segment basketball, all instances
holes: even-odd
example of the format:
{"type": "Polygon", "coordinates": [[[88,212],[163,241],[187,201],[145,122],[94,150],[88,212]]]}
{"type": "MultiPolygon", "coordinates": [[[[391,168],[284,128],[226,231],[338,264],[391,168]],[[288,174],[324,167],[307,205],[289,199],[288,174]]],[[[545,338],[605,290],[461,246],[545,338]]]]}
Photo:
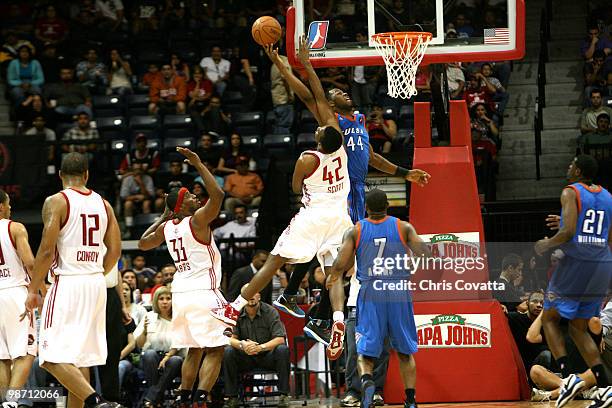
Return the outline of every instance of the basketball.
{"type": "Polygon", "coordinates": [[[282,32],[281,26],[279,22],[274,18],[269,16],[262,16],[255,21],[252,27],[252,35],[254,39],[258,44],[262,46],[275,43],[281,38],[282,32]]]}

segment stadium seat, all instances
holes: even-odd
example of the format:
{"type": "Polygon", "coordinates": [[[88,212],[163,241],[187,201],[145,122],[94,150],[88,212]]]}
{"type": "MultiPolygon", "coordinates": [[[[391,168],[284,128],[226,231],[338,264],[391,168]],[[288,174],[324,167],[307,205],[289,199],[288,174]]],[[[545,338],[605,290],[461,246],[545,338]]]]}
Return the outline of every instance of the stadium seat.
{"type": "Polygon", "coordinates": [[[134,216],[134,225],[131,232],[132,232],[133,236],[138,237],[142,235],[155,221],[156,219],[160,217],[161,213],[151,213],[149,214],[138,214],[134,216]]]}
{"type": "Polygon", "coordinates": [[[124,154],[128,152],[129,152],[129,146],[130,148],[128,141],[124,139],[120,140],[113,140],[111,143],[111,149],[113,153],[119,153],[124,154]]]}
{"type": "Polygon", "coordinates": [[[163,119],[163,124],[164,128],[169,129],[191,129],[193,126],[192,118],[188,115],[165,115],[163,119]]]}
{"type": "Polygon", "coordinates": [[[57,137],[58,140],[61,140],[66,132],[73,127],[77,125],[74,123],[63,122],[56,125],[56,129],[55,130],[57,137]]]}
{"type": "Polygon", "coordinates": [[[142,116],[134,116],[130,117],[129,124],[130,129],[134,130],[139,129],[157,129],[159,125],[159,121],[157,117],[149,115],[142,116]]]}
{"type": "Polygon", "coordinates": [[[313,123],[317,124],[317,121],[313,114],[309,111],[309,110],[305,109],[301,111],[300,118],[300,122],[303,123],[313,123]]]}
{"type": "Polygon", "coordinates": [[[298,133],[314,133],[318,126],[317,122],[303,122],[301,120],[298,129],[298,133]]]}
{"type": "Polygon", "coordinates": [[[241,104],[243,97],[240,91],[226,91],[223,96],[223,102],[226,104],[241,104]]]}
{"type": "Polygon", "coordinates": [[[228,138],[225,136],[219,136],[215,142],[213,142],[213,145],[222,148],[226,148],[224,147],[228,146],[229,142],[228,138]]]}
{"type": "Polygon", "coordinates": [[[137,60],[142,64],[147,64],[151,63],[162,64],[168,61],[168,56],[166,52],[158,49],[148,49],[144,48],[144,49],[140,48],[137,55],[137,60]]]}
{"type": "Polygon", "coordinates": [[[257,111],[252,112],[239,112],[232,115],[232,123],[236,126],[257,126],[261,128],[263,124],[265,116],[264,116],[263,112],[257,111]]]}
{"type": "Polygon", "coordinates": [[[115,116],[111,117],[100,117],[95,120],[97,129],[100,131],[120,131],[124,129],[126,124],[126,119],[121,116],[115,116]]]}
{"type": "Polygon", "coordinates": [[[123,115],[123,108],[121,107],[117,107],[115,108],[94,108],[94,118],[107,117],[119,116],[123,115]]]}
{"type": "Polygon", "coordinates": [[[395,121],[397,121],[397,111],[395,107],[391,106],[387,106],[383,107],[383,118],[386,119],[391,119],[395,121]]]}
{"type": "Polygon", "coordinates": [[[123,104],[123,100],[122,96],[116,95],[94,95],[92,98],[92,103],[94,110],[101,108],[112,108],[121,107],[123,104]]]}
{"type": "Polygon", "coordinates": [[[134,108],[143,107],[147,108],[149,104],[150,100],[148,94],[132,94],[134,95],[129,95],[128,94],[126,102],[127,101],[128,108],[134,108]]]}
{"type": "Polygon", "coordinates": [[[101,130],[99,133],[101,138],[109,140],[114,140],[123,139],[126,137],[126,133],[124,130],[118,131],[113,130],[107,131],[101,130]]]}
{"type": "Polygon", "coordinates": [[[297,137],[297,146],[299,150],[303,150],[316,149],[317,145],[317,144],[314,137],[314,133],[300,133],[297,137]]]}
{"type": "Polygon", "coordinates": [[[259,126],[235,126],[233,130],[242,136],[251,136],[249,135],[261,136],[263,133],[263,129],[259,126]]]}
{"type": "Polygon", "coordinates": [[[192,148],[194,144],[192,138],[165,138],[163,141],[164,149],[165,151],[170,150],[172,150],[179,146],[184,147],[192,148]]]}
{"type": "Polygon", "coordinates": [[[152,137],[151,138],[147,138],[147,148],[153,149],[155,150],[159,150],[161,147],[162,142],[160,138],[152,137]]]}
{"type": "Polygon", "coordinates": [[[405,105],[400,108],[399,118],[397,124],[399,128],[404,129],[408,128],[412,128],[414,123],[414,108],[412,104],[408,105],[405,105]]]}
{"type": "Polygon", "coordinates": [[[135,140],[136,135],[141,133],[144,134],[147,139],[160,139],[160,133],[158,129],[131,129],[130,134],[131,140],[135,140]]]}
{"type": "Polygon", "coordinates": [[[247,147],[254,148],[258,148],[260,145],[260,136],[252,135],[248,136],[242,136],[242,144],[247,147]]]}
{"type": "Polygon", "coordinates": [[[293,153],[294,144],[293,135],[289,134],[269,134],[264,136],[263,145],[270,153],[279,155],[286,154],[292,155],[293,153]]]}

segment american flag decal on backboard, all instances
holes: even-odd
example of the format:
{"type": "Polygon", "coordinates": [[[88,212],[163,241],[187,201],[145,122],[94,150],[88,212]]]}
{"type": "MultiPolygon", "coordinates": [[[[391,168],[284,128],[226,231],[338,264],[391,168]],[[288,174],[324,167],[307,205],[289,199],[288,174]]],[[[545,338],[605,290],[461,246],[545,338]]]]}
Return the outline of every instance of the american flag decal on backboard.
{"type": "Polygon", "coordinates": [[[510,40],[509,35],[509,28],[489,28],[484,30],[484,44],[509,44],[510,40]]]}

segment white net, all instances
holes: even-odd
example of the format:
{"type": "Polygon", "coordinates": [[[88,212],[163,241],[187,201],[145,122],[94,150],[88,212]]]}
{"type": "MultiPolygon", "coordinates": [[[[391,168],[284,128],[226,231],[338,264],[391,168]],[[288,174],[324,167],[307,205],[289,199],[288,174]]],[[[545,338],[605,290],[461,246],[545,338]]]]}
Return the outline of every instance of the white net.
{"type": "Polygon", "coordinates": [[[392,97],[398,97],[407,99],[417,94],[415,83],[417,69],[422,60],[428,45],[432,38],[431,33],[423,32],[412,32],[408,33],[389,33],[375,34],[373,37],[376,49],[383,58],[386,66],[388,83],[388,95],[392,97]]]}

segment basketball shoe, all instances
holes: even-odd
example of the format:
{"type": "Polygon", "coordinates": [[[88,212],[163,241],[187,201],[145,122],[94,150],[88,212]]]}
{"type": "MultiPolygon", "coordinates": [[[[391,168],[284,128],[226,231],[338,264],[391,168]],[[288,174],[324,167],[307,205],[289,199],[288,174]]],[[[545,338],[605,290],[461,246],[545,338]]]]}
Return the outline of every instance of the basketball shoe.
{"type": "Polygon", "coordinates": [[[305,314],[303,310],[298,306],[297,301],[297,295],[288,295],[282,294],[272,304],[278,309],[297,318],[305,318],[305,314]]]}
{"type": "Polygon", "coordinates": [[[215,308],[210,311],[210,315],[220,321],[226,324],[231,326],[235,326],[237,322],[240,312],[234,308],[231,304],[227,303],[224,307],[215,308]]]}
{"type": "Polygon", "coordinates": [[[566,378],[562,380],[562,385],[559,391],[559,396],[556,402],[556,407],[560,408],[564,406],[574,398],[581,390],[584,387],[585,383],[581,378],[574,374],[572,374],[566,378]]]}
{"type": "Polygon", "coordinates": [[[612,406],[612,385],[604,388],[599,389],[594,397],[594,401],[587,407],[591,408],[604,408],[612,406]]]}
{"type": "Polygon", "coordinates": [[[323,344],[327,347],[330,343],[331,333],[328,320],[315,319],[311,319],[304,328],[304,333],[309,337],[323,344]]]}
{"type": "Polygon", "coordinates": [[[335,321],[332,326],[331,331],[331,339],[326,351],[327,356],[329,360],[334,360],[338,359],[341,355],[343,350],[343,342],[345,331],[345,326],[344,322],[339,321],[335,321]]]}

